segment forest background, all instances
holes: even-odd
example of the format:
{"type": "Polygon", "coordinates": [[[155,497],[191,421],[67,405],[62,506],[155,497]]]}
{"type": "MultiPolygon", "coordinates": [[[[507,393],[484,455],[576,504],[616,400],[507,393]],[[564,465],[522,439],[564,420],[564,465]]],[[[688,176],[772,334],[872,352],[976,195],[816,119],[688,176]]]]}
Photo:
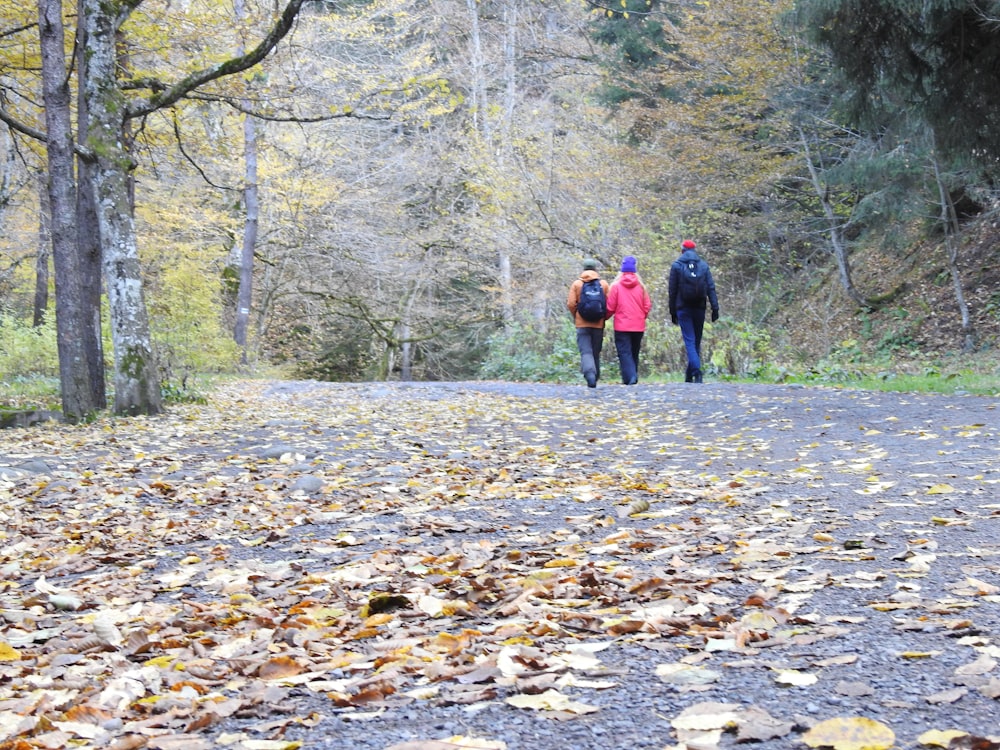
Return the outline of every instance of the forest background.
{"type": "MultiPolygon", "coordinates": [[[[326,379],[578,379],[575,345],[564,296],[584,257],[596,257],[610,278],[625,255],[635,255],[655,304],[644,346],[644,378],[683,371],[683,350],[666,312],[666,277],[683,238],[692,237],[713,267],[724,315],[705,338],[711,373],[774,379],[976,375],[996,384],[1000,327],[1000,269],[997,264],[1000,131],[1000,3],[993,0],[725,0],[618,0],[611,4],[557,0],[363,0],[276,5],[252,0],[134,0],[115,3],[113,87],[125,105],[109,119],[125,155],[112,164],[128,176],[129,213],[141,262],[135,280],[155,348],[155,377],[165,395],[189,395],[199,374],[275,368],[290,377],[326,379]],[[283,20],[293,20],[257,61],[244,57],[283,20]],[[243,55],[244,67],[222,64],[243,55]],[[215,78],[191,72],[222,69],[215,78]]],[[[59,280],[52,275],[53,227],[68,217],[52,210],[52,134],[43,50],[47,12],[60,11],[78,194],[83,194],[84,172],[107,158],[83,120],[96,52],[77,27],[92,6],[43,1],[0,9],[0,233],[0,371],[8,385],[59,384],[59,280]]],[[[103,296],[102,366],[124,372],[116,304],[103,296]]],[[[80,247],[96,238],[106,258],[119,250],[105,228],[87,230],[78,213],[68,218],[80,247]]],[[[119,411],[157,411],[147,405],[115,402],[119,411]]],[[[613,347],[606,347],[608,378],[614,379],[613,347]]]]}

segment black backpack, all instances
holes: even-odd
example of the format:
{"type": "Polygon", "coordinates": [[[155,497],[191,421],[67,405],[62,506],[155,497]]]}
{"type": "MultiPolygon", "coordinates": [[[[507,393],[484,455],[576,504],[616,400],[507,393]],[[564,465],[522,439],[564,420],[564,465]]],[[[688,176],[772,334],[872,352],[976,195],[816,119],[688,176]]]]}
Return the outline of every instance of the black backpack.
{"type": "Polygon", "coordinates": [[[699,259],[679,260],[678,296],[683,305],[704,306],[708,291],[707,280],[708,266],[703,260],[699,259]]]}
{"type": "Polygon", "coordinates": [[[584,282],[580,291],[577,313],[586,321],[593,322],[603,321],[607,316],[606,297],[600,279],[593,279],[584,282]]]}

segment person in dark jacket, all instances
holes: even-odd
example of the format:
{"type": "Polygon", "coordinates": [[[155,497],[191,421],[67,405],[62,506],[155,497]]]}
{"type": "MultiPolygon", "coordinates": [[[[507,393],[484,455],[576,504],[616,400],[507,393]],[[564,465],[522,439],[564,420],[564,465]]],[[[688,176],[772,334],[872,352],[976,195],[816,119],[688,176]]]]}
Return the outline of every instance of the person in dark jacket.
{"type": "Polygon", "coordinates": [[[700,348],[707,307],[711,307],[711,321],[716,322],[719,316],[719,306],[714,281],[708,263],[697,254],[695,241],[688,239],[683,241],[681,255],[671,266],[668,288],[669,298],[669,310],[672,323],[680,327],[688,361],[685,382],[703,383],[703,378],[700,348]]]}
{"type": "MultiPolygon", "coordinates": [[[[572,283],[568,292],[566,306],[573,316],[576,329],[577,343],[581,358],[581,371],[586,380],[588,387],[595,388],[600,376],[600,359],[603,346],[605,320],[593,321],[585,320],[578,311],[581,291],[585,282],[599,278],[596,260],[589,258],[583,261],[583,269],[579,277],[572,283]]],[[[599,280],[606,299],[609,289],[607,281],[599,280]]]]}

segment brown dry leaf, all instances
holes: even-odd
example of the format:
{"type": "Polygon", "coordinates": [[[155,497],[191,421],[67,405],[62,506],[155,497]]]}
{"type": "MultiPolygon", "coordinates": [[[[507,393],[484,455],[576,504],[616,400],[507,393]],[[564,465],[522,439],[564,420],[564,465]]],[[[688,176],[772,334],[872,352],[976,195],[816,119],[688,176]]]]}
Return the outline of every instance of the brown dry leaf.
{"type": "Polygon", "coordinates": [[[973,662],[966,664],[955,669],[955,674],[959,676],[982,675],[987,674],[995,669],[998,662],[994,659],[987,655],[983,654],[973,662]]]}
{"type": "Polygon", "coordinates": [[[738,721],[737,736],[737,742],[741,743],[752,742],[760,742],[786,736],[791,733],[794,728],[794,723],[782,721],[773,717],[762,709],[756,706],[750,706],[743,709],[738,721]]]}
{"type": "Polygon", "coordinates": [[[968,692],[968,688],[958,687],[949,690],[943,691],[930,695],[926,696],[925,700],[931,704],[936,704],[953,703],[965,696],[968,692]]]}
{"type": "Polygon", "coordinates": [[[690,690],[705,689],[711,684],[719,680],[721,676],[719,672],[698,666],[679,663],[658,664],[654,673],[665,683],[673,686],[682,691],[690,690]]]}
{"type": "Polygon", "coordinates": [[[1000,679],[996,678],[991,678],[987,684],[979,687],[979,692],[989,698],[996,699],[1000,698],[1000,679]]]}
{"type": "Polygon", "coordinates": [[[872,719],[860,717],[839,717],[820,722],[813,727],[801,737],[802,742],[814,748],[829,747],[835,750],[890,750],[895,743],[895,734],[888,726],[872,719]]]}
{"type": "Polygon", "coordinates": [[[848,681],[842,681],[837,683],[834,689],[839,694],[851,697],[858,697],[872,695],[876,692],[869,684],[856,681],[852,682],[848,681]]]}
{"type": "Polygon", "coordinates": [[[305,668],[294,659],[287,656],[280,656],[269,660],[260,666],[257,673],[260,678],[266,680],[279,680],[298,675],[304,672],[305,668]]]}

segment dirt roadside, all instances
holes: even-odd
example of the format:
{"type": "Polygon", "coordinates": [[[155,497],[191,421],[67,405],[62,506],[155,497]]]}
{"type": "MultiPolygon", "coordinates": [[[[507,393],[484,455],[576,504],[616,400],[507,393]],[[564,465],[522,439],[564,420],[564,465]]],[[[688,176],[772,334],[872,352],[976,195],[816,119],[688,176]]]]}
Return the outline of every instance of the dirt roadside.
{"type": "MultiPolygon", "coordinates": [[[[116,708],[103,745],[142,734],[151,748],[184,737],[189,749],[287,739],[308,748],[385,748],[461,736],[506,743],[506,748],[696,748],[750,746],[768,750],[801,747],[809,729],[834,718],[866,719],[892,731],[896,748],[925,747],[932,730],[1000,737],[1000,416],[997,399],[731,384],[578,387],[502,383],[364,384],[253,382],[227,388],[208,407],[186,407],[158,420],[126,420],[83,428],[37,427],[0,436],[0,472],[8,530],[2,558],[8,583],[0,593],[7,623],[0,635],[51,678],[51,689],[66,689],[49,671],[60,644],[21,636],[28,629],[19,613],[41,605],[38,618],[55,641],[96,611],[128,612],[116,624],[126,636],[141,627],[152,647],[95,653],[92,673],[109,682],[154,656],[207,660],[223,686],[209,680],[196,698],[170,703],[177,715],[156,725],[133,702],[116,708]],[[57,613],[30,597],[40,571],[90,604],[76,614],[57,613]],[[205,694],[217,694],[233,711],[208,721],[205,694]],[[102,554],[83,552],[69,543],[87,528],[102,554]],[[299,667],[277,677],[263,667],[284,656],[299,667]],[[198,623],[202,636],[189,636],[178,620],[198,623]],[[130,532],[123,518],[148,519],[130,532]]],[[[9,710],[28,690],[25,671],[8,665],[0,711],[9,710]]],[[[146,698],[170,683],[177,664],[145,687],[146,698]]]]}

